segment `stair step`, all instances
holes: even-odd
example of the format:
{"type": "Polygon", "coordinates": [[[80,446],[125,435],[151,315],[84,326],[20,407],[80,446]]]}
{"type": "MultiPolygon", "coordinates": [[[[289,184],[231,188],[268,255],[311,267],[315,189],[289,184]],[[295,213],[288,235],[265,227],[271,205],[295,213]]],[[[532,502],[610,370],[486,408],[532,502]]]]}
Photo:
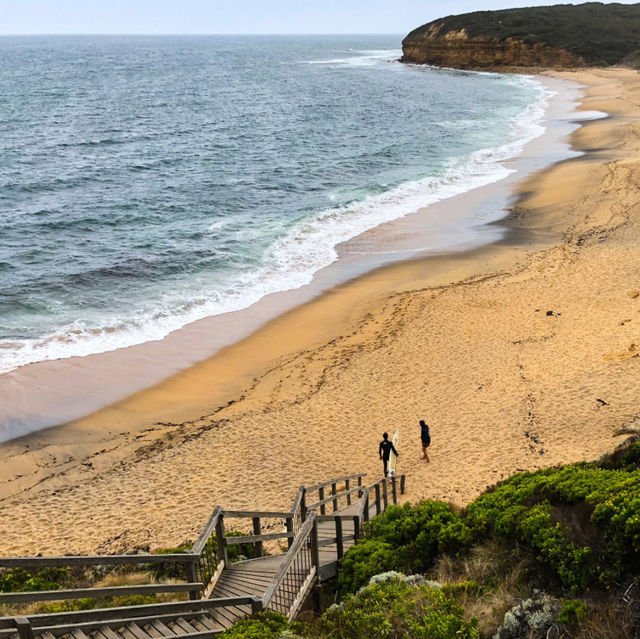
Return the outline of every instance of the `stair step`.
{"type": "Polygon", "coordinates": [[[180,631],[179,634],[189,634],[193,633],[198,632],[196,628],[189,623],[182,617],[178,617],[173,623],[176,632],[180,631]]]}
{"type": "Polygon", "coordinates": [[[137,639],[149,639],[149,635],[139,626],[136,623],[132,622],[126,625],[126,629],[137,639]]]}

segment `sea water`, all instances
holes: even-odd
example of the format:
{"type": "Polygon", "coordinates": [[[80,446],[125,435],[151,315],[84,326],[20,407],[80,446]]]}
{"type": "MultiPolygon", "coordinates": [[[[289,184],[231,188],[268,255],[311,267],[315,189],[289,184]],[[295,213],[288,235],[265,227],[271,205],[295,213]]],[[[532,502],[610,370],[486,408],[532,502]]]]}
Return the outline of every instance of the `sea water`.
{"type": "Polygon", "coordinates": [[[500,162],[517,154],[525,142],[540,134],[546,92],[532,79],[515,75],[481,74],[399,64],[399,36],[197,37],[85,37],[0,37],[0,374],[32,362],[99,353],[158,339],[197,319],[248,307],[269,293],[300,287],[336,258],[337,245],[371,228],[449,196],[504,177],[509,172],[500,162]]]}

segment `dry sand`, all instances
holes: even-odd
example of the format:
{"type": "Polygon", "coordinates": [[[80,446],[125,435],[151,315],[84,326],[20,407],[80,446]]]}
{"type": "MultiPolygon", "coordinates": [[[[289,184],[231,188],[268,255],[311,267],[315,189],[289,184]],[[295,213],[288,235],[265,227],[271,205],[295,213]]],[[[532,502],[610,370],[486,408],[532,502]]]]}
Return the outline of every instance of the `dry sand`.
{"type": "Polygon", "coordinates": [[[407,474],[407,499],[437,498],[463,505],[492,483],[516,471],[597,457],[621,440],[613,434],[640,412],[640,139],[638,74],[624,69],[560,74],[587,86],[584,108],[609,112],[610,118],[589,123],[574,134],[573,145],[588,154],[537,174],[520,186],[520,198],[512,212],[508,236],[497,244],[454,256],[426,258],[381,269],[337,288],[271,322],[249,338],[161,384],[81,420],[0,446],[0,554],[115,552],[137,547],[162,548],[195,538],[216,503],[232,508],[288,508],[298,485],[362,470],[377,478],[381,472],[376,453],[381,431],[401,428],[400,471],[407,474]],[[432,429],[431,464],[420,459],[418,418],[426,418],[432,429]]]}

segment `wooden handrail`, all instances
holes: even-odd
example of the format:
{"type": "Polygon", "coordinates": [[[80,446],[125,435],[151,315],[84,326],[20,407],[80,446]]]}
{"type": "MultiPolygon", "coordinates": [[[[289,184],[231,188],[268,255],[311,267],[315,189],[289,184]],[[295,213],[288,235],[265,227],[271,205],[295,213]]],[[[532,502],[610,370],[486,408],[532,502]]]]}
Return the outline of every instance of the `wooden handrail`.
{"type": "Polygon", "coordinates": [[[284,559],[281,564],[271,583],[267,589],[262,599],[263,608],[266,609],[271,601],[280,583],[287,571],[289,567],[304,544],[309,536],[315,524],[317,515],[314,510],[308,516],[295,539],[291,547],[286,554],[284,559]]]}
{"type": "Polygon", "coordinates": [[[227,545],[236,545],[250,543],[258,541],[262,541],[282,539],[295,537],[294,533],[290,532],[281,532],[279,533],[273,533],[257,535],[239,536],[227,536],[225,537],[227,545]]]}
{"type": "MultiPolygon", "coordinates": [[[[207,599],[202,599],[195,601],[178,602],[98,609],[83,611],[29,615],[26,617],[34,628],[56,627],[67,623],[72,629],[76,623],[89,622],[103,623],[112,620],[124,620],[133,621],[139,617],[151,617],[155,615],[195,612],[202,612],[220,607],[252,604],[260,599],[253,596],[207,599]]],[[[14,628],[14,618],[0,618],[0,629],[14,628]]]]}
{"type": "Polygon", "coordinates": [[[44,601],[55,601],[71,599],[79,599],[89,597],[100,597],[123,596],[135,594],[153,594],[163,592],[187,592],[203,589],[203,584],[198,582],[192,583],[160,584],[139,585],[112,587],[54,590],[48,591],[36,591],[13,593],[0,593],[0,605],[10,603],[20,603],[44,601]]]}
{"type": "Polygon", "coordinates": [[[346,521],[348,520],[351,521],[355,515],[351,514],[342,514],[337,512],[332,514],[324,515],[317,515],[317,520],[319,523],[324,522],[335,521],[336,519],[340,519],[346,521]]]}
{"type": "Polygon", "coordinates": [[[0,568],[32,568],[55,567],[80,566],[113,565],[160,563],[185,563],[192,559],[198,558],[196,554],[190,552],[186,553],[160,554],[118,555],[98,555],[50,557],[0,557],[0,568]]]}
{"type": "Polygon", "coordinates": [[[221,506],[216,506],[206,525],[196,541],[192,547],[191,552],[199,556],[208,540],[214,532],[218,520],[222,512],[221,506]]]}
{"type": "Polygon", "coordinates": [[[320,488],[328,486],[334,483],[338,483],[343,482],[347,480],[356,479],[360,477],[364,477],[368,474],[364,473],[359,473],[361,474],[357,474],[336,478],[323,482],[315,484],[311,486],[305,486],[307,492],[319,489],[320,488]]]}
{"type": "Polygon", "coordinates": [[[291,516],[295,517],[299,508],[301,507],[302,501],[306,490],[304,486],[300,486],[300,487],[292,505],[291,512],[291,516]]]}
{"type": "Polygon", "coordinates": [[[313,509],[348,495],[356,493],[366,489],[361,486],[359,486],[352,489],[348,490],[341,491],[331,495],[330,497],[322,499],[316,502],[307,505],[307,509],[313,509]]]}
{"type": "Polygon", "coordinates": [[[291,516],[292,512],[287,511],[234,511],[224,510],[223,513],[226,518],[251,518],[255,517],[268,518],[275,518],[284,519],[291,516]]]}

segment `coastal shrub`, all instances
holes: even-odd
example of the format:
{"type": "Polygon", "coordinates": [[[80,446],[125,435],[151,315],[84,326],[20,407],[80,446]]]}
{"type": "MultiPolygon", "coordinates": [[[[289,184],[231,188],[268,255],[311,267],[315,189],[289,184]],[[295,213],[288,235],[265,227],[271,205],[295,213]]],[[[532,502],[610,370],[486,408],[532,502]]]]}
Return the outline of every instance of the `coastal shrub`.
{"type": "Polygon", "coordinates": [[[546,637],[549,630],[555,623],[558,612],[558,604],[550,597],[546,593],[534,592],[532,596],[518,604],[505,613],[503,622],[494,635],[492,639],[520,639],[524,637],[533,639],[546,637]]]}
{"type": "Polygon", "coordinates": [[[349,595],[339,604],[328,609],[319,622],[316,636],[327,639],[479,639],[476,621],[464,622],[462,608],[440,590],[426,585],[414,585],[408,580],[398,576],[366,585],[355,594],[349,595]]]}
{"type": "Polygon", "coordinates": [[[339,575],[341,592],[352,592],[368,582],[371,576],[387,570],[396,570],[408,573],[422,573],[431,568],[439,555],[445,553],[454,555],[467,550],[473,541],[472,532],[460,514],[456,512],[447,504],[438,501],[426,500],[413,507],[409,504],[391,506],[383,513],[375,517],[365,525],[365,539],[349,549],[341,561],[339,575]]]}
{"type": "Polygon", "coordinates": [[[88,610],[98,607],[98,600],[94,598],[81,598],[83,599],[67,600],[55,602],[50,602],[39,605],[36,611],[39,614],[61,613],[88,610]]]}
{"type": "Polygon", "coordinates": [[[221,634],[221,639],[293,639],[305,630],[304,624],[298,623],[289,623],[285,617],[277,612],[269,611],[265,611],[251,618],[244,619],[233,625],[233,627],[221,634]]]}
{"type": "Polygon", "coordinates": [[[65,568],[52,568],[43,569],[33,573],[21,568],[0,572],[0,592],[21,592],[55,590],[59,589],[71,580],[71,574],[69,569],[65,568]]]}
{"type": "Polygon", "coordinates": [[[579,600],[563,600],[561,609],[558,615],[557,621],[561,624],[571,626],[576,626],[587,616],[588,610],[587,604],[579,600]]]}
{"type": "Polygon", "coordinates": [[[338,580],[340,592],[345,593],[351,593],[368,583],[371,577],[385,571],[402,569],[404,553],[402,548],[395,547],[388,543],[375,539],[366,539],[353,546],[346,552],[340,562],[340,569],[338,573],[338,580]]]}
{"type": "Polygon", "coordinates": [[[486,587],[481,585],[475,580],[468,580],[455,583],[442,585],[442,589],[443,593],[452,598],[457,599],[458,597],[477,596],[483,594],[487,589],[486,587]]]}
{"type": "Polygon", "coordinates": [[[515,475],[473,501],[467,509],[466,522],[475,537],[498,537],[522,543],[533,551],[541,563],[551,569],[562,585],[574,591],[580,591],[593,584],[610,587],[626,575],[633,574],[640,565],[640,471],[635,470],[630,472],[603,469],[591,464],[578,464],[515,475]]]}
{"type": "MultiPolygon", "coordinates": [[[[241,559],[252,559],[257,557],[256,547],[254,543],[246,543],[248,544],[228,545],[227,547],[227,551],[230,563],[238,561],[241,559]]],[[[226,531],[226,537],[246,536],[248,533],[236,531],[226,531]]]]}
{"type": "Polygon", "coordinates": [[[604,459],[597,463],[597,467],[610,470],[621,470],[627,472],[640,469],[640,441],[636,441],[629,446],[623,446],[613,452],[604,459]]]}
{"type": "MultiPolygon", "coordinates": [[[[186,575],[185,568],[183,564],[155,562],[142,566],[142,570],[151,572],[156,580],[160,581],[169,579],[182,580],[186,580],[186,575]]],[[[184,544],[177,547],[159,550],[156,554],[178,554],[190,552],[191,546],[184,544]]]]}

